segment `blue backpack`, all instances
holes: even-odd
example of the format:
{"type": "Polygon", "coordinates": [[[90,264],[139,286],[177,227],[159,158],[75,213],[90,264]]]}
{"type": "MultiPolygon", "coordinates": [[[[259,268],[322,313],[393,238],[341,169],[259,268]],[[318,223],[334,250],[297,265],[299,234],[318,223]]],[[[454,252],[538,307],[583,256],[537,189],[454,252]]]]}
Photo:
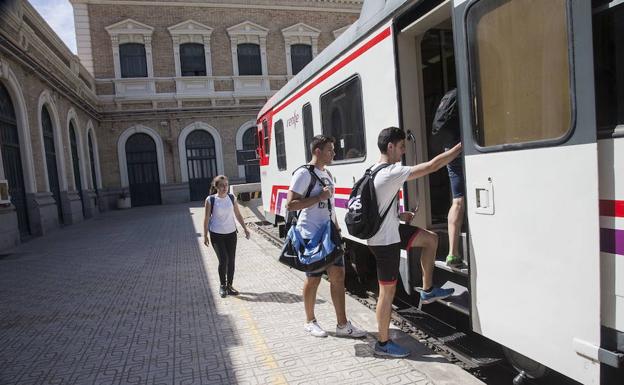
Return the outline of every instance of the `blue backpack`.
{"type": "MultiPolygon", "coordinates": [[[[344,250],[341,237],[334,223],[331,218],[331,212],[332,208],[330,199],[328,199],[328,220],[316,234],[309,240],[305,241],[297,229],[296,224],[300,211],[290,218],[290,227],[287,232],[285,242],[279,257],[279,262],[298,270],[310,273],[324,271],[328,266],[332,265],[340,258],[344,255],[344,250]]],[[[325,188],[325,183],[319,178],[313,170],[314,166],[310,166],[309,170],[312,176],[313,183],[311,182],[305,197],[308,197],[311,190],[316,182],[320,183],[325,188]]]]}

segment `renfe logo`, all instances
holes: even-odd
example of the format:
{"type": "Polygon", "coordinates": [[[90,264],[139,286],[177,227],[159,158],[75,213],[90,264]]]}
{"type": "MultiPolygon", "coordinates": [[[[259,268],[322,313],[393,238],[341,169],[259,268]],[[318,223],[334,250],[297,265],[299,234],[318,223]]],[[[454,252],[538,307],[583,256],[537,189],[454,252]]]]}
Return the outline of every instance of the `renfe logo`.
{"type": "Polygon", "coordinates": [[[287,119],[287,127],[293,126],[295,129],[298,123],[300,118],[299,114],[295,111],[294,115],[291,117],[287,119]]]}

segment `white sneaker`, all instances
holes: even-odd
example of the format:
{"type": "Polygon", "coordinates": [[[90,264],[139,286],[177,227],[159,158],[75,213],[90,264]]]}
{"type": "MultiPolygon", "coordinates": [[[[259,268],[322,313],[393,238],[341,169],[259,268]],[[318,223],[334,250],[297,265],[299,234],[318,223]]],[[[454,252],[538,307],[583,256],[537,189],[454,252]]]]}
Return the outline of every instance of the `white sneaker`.
{"type": "Polygon", "coordinates": [[[337,325],[336,330],[336,337],[340,337],[361,338],[366,336],[367,332],[364,330],[358,328],[351,323],[351,321],[347,321],[347,323],[342,327],[337,325]]]}
{"type": "Polygon", "coordinates": [[[323,330],[316,320],[314,320],[305,324],[304,325],[304,330],[311,334],[312,336],[317,337],[327,337],[327,333],[323,330]]]}

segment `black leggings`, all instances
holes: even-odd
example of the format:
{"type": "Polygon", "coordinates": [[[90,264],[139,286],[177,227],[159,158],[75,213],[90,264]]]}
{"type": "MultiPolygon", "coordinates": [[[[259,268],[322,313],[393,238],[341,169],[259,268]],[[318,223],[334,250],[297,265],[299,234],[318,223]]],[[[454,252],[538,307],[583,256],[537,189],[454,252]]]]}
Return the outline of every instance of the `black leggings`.
{"type": "Polygon", "coordinates": [[[237,241],[237,233],[233,232],[228,234],[223,234],[210,232],[210,238],[219,262],[218,269],[220,281],[220,285],[232,285],[235,268],[235,257],[237,241]]]}

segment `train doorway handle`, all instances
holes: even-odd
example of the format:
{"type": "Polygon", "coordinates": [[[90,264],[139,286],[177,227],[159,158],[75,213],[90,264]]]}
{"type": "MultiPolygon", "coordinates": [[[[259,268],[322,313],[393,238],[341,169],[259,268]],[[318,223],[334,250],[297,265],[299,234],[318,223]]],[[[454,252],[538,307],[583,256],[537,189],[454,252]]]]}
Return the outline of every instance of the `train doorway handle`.
{"type": "MultiPolygon", "coordinates": [[[[419,211],[420,202],[419,181],[414,179],[413,183],[415,187],[415,194],[416,200],[415,205],[409,206],[409,210],[415,213],[419,211]]],[[[406,135],[407,140],[412,143],[414,159],[417,159],[416,154],[417,148],[416,139],[414,135],[411,130],[407,130],[406,135]]],[[[409,203],[412,204],[412,202],[409,203]]]]}
{"type": "Polygon", "coordinates": [[[475,200],[475,211],[477,214],[488,215],[494,215],[495,211],[494,196],[493,182],[491,177],[488,178],[486,183],[477,184],[473,186],[474,188],[475,200]]]}

